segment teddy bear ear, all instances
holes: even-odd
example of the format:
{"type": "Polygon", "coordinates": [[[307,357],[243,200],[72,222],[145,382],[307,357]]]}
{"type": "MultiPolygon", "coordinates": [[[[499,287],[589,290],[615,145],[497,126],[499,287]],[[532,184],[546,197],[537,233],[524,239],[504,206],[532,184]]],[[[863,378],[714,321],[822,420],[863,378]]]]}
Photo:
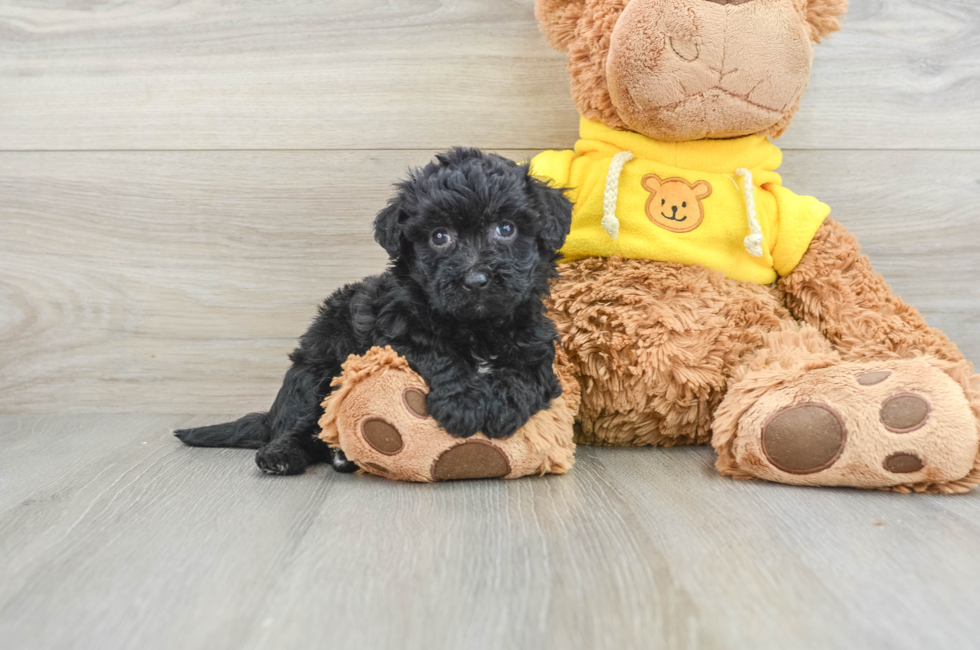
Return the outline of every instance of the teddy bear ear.
{"type": "Polygon", "coordinates": [[[810,28],[811,39],[814,43],[818,43],[832,33],[841,30],[839,18],[847,11],[849,0],[808,0],[806,10],[807,18],[810,28]]]}
{"type": "Polygon", "coordinates": [[[584,12],[585,0],[535,0],[535,15],[539,23],[540,28],[544,33],[549,43],[558,51],[566,52],[574,36],[575,27],[584,12]]]}

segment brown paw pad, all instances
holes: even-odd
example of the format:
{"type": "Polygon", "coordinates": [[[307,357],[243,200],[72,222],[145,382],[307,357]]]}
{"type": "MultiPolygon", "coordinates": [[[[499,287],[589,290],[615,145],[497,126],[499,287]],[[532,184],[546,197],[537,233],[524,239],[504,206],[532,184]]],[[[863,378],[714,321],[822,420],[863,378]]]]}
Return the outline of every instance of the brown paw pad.
{"type": "Polygon", "coordinates": [[[809,474],[821,471],[833,465],[843,452],[847,436],[845,424],[837,413],[824,404],[808,403],[785,408],[771,416],[764,425],[762,435],[762,451],[772,465],[785,472],[795,474],[809,474]]]}
{"type": "Polygon", "coordinates": [[[878,371],[876,372],[871,372],[860,375],[857,379],[858,383],[863,386],[873,386],[881,383],[888,379],[892,375],[892,371],[878,371]]]}
{"type": "Polygon", "coordinates": [[[387,455],[392,455],[396,454],[402,450],[404,443],[402,437],[394,426],[383,420],[377,419],[370,419],[363,422],[361,426],[361,432],[363,437],[367,444],[380,453],[387,455]]]}
{"type": "Polygon", "coordinates": [[[389,474],[390,472],[387,468],[377,463],[369,462],[364,462],[363,465],[367,468],[376,472],[383,474],[389,474]]]}
{"type": "Polygon", "coordinates": [[[403,401],[407,410],[415,416],[426,420],[429,416],[426,405],[426,395],[421,390],[414,388],[409,388],[404,391],[403,396],[403,401]]]}
{"type": "Polygon", "coordinates": [[[927,422],[932,411],[931,406],[926,400],[917,395],[907,393],[892,397],[885,401],[882,407],[880,415],[881,421],[888,430],[894,433],[910,433],[923,427],[927,422]]]}
{"type": "Polygon", "coordinates": [[[906,453],[897,453],[888,457],[884,462],[884,466],[887,471],[894,473],[913,473],[921,470],[924,466],[923,462],[917,455],[906,453]]]}
{"type": "Polygon", "coordinates": [[[442,453],[435,462],[432,469],[432,475],[435,480],[440,481],[470,479],[501,478],[509,474],[511,470],[507,456],[499,449],[490,443],[481,441],[471,441],[459,444],[442,453]]]}

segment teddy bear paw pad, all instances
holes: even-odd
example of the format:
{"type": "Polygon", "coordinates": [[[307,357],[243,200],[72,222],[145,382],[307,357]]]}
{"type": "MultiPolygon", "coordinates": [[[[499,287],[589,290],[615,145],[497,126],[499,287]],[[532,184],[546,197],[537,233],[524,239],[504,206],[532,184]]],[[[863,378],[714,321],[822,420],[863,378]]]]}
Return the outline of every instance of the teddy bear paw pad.
{"type": "Polygon", "coordinates": [[[859,375],[857,378],[858,383],[863,386],[871,386],[876,385],[888,379],[892,375],[891,371],[874,371],[859,375]]]}
{"type": "Polygon", "coordinates": [[[932,408],[928,401],[918,395],[910,394],[903,394],[890,397],[884,402],[880,414],[880,419],[885,428],[894,433],[909,433],[924,427],[928,421],[932,408]]]}
{"type": "Polygon", "coordinates": [[[830,467],[842,455],[846,440],[846,428],[840,416],[827,406],[819,404],[804,404],[785,408],[772,416],[763,427],[762,436],[763,452],[770,463],[782,471],[794,474],[811,474],[830,467]]]}
{"type": "Polygon", "coordinates": [[[402,436],[394,426],[381,419],[368,419],[362,423],[361,428],[362,435],[366,443],[376,451],[386,455],[395,455],[404,448],[404,442],[402,436]]]}
{"type": "Polygon", "coordinates": [[[924,465],[923,461],[917,456],[913,454],[903,453],[896,453],[888,457],[884,462],[884,466],[887,471],[898,474],[911,473],[917,472],[923,469],[924,465]]]}
{"type": "Polygon", "coordinates": [[[741,416],[733,450],[738,467],[758,478],[791,484],[888,488],[934,486],[963,480],[971,471],[978,455],[978,427],[966,396],[959,384],[927,359],[895,360],[874,369],[854,362],[817,370],[769,389],[741,416]]]}
{"type": "Polygon", "coordinates": [[[426,401],[426,394],[417,388],[408,388],[403,393],[403,402],[407,410],[412,414],[419,418],[426,419],[430,417],[427,410],[426,401]]]}
{"type": "Polygon", "coordinates": [[[511,473],[510,463],[506,455],[502,451],[492,444],[484,441],[469,441],[454,446],[442,453],[433,464],[432,475],[434,480],[439,481],[470,479],[502,478],[511,473]]]}

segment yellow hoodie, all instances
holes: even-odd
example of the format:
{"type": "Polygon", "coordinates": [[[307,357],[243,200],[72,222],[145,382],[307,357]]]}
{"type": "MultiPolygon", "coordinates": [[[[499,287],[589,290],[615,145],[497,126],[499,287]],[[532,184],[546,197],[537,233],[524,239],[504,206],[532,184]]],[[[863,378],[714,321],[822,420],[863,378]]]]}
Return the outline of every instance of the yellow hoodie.
{"type": "Polygon", "coordinates": [[[776,171],[782,161],[782,151],[762,136],[674,143],[659,142],[636,133],[617,131],[582,118],[581,137],[573,151],[545,151],[531,160],[532,173],[560,187],[570,187],[569,198],[575,203],[571,231],[561,252],[567,262],[590,256],[619,256],[700,265],[722,271],[730,278],[767,285],[796,268],[817,230],[830,213],[830,208],[813,197],[799,196],[784,188],[776,171]]]}

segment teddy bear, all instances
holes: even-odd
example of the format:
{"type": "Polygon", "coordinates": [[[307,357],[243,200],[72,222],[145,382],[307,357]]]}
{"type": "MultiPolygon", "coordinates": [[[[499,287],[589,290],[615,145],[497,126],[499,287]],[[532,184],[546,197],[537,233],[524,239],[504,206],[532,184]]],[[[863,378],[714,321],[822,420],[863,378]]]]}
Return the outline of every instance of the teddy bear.
{"type": "Polygon", "coordinates": [[[576,208],[547,306],[562,339],[554,367],[565,392],[509,440],[453,439],[425,414],[426,383],[394,351],[377,348],[349,360],[324,404],[321,438],[342,449],[363,472],[409,481],[516,477],[568,471],[575,443],[611,446],[713,445],[721,475],[807,486],[846,486],[902,492],[961,493],[980,484],[980,379],[955,345],[894,294],[826,204],[785,188],[777,171],[783,154],[772,142],[789,128],[809,79],[814,46],[838,28],[848,0],[536,0],[535,13],[550,44],[568,56],[572,96],[581,116],[580,139],[571,150],[542,152],[530,162],[532,173],[566,190],[576,208]]]}
{"type": "Polygon", "coordinates": [[[956,346],[892,291],[827,204],[786,189],[777,173],[782,153],[771,141],[788,130],[809,80],[814,46],[838,28],[848,0],[536,0],[536,16],[550,44],[568,56],[571,93],[581,117],[580,138],[572,150],[543,152],[531,161],[533,173],[567,190],[576,210],[548,307],[582,397],[575,424],[577,443],[624,446],[712,444],[717,453],[717,470],[725,476],[811,486],[847,486],[904,492],[960,493],[980,484],[980,380],[956,346]]]}

